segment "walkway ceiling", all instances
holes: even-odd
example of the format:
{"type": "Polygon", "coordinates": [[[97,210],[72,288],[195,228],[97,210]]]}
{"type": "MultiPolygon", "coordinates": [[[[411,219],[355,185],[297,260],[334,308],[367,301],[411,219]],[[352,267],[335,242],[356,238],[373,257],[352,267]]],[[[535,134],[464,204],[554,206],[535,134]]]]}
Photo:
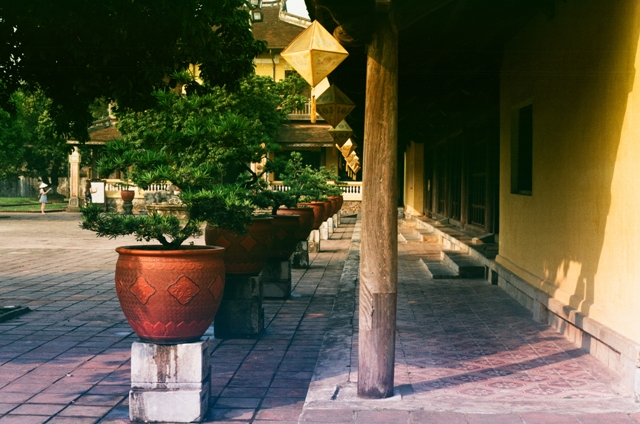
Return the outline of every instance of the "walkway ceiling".
{"type": "MultiPolygon", "coordinates": [[[[434,143],[446,136],[454,121],[463,122],[489,114],[498,112],[499,75],[503,46],[512,36],[536,14],[542,12],[549,19],[553,18],[554,0],[392,0],[392,15],[399,29],[399,144],[406,145],[409,141],[434,143]],[[494,105],[495,110],[487,110],[487,104],[494,105]]],[[[305,0],[312,20],[317,19],[349,50],[350,56],[329,78],[356,103],[357,107],[347,119],[358,139],[362,139],[364,124],[364,97],[366,81],[366,45],[376,26],[375,0],[305,0]]]]}

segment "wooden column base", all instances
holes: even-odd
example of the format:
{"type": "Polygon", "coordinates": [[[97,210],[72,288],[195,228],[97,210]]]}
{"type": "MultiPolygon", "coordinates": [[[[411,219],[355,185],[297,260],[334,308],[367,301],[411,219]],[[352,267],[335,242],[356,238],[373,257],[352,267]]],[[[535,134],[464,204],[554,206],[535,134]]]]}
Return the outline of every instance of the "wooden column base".
{"type": "Polygon", "coordinates": [[[396,318],[396,310],[397,294],[369,294],[373,310],[367,313],[363,308],[363,302],[367,293],[363,293],[361,284],[360,296],[359,353],[358,378],[358,396],[363,398],[378,399],[393,396],[394,388],[395,342],[396,318]],[[370,314],[370,321],[362,320],[365,313],[370,314]]]}

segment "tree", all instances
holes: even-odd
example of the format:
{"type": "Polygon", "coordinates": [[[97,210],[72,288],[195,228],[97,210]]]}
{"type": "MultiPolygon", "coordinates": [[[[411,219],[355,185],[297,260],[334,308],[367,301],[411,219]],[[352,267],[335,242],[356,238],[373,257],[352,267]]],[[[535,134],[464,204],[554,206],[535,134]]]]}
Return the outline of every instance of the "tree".
{"type": "Polygon", "coordinates": [[[12,124],[14,131],[13,137],[0,138],[0,146],[5,150],[8,144],[20,143],[15,160],[15,170],[25,176],[34,176],[51,185],[55,192],[59,177],[66,175],[67,171],[68,156],[71,151],[70,146],[66,144],[66,139],[59,134],[51,115],[52,101],[46,97],[42,91],[31,92],[24,90],[18,90],[10,97],[16,112],[12,124]]]}
{"type": "Polygon", "coordinates": [[[188,68],[190,64],[200,64],[200,77],[208,84],[236,88],[238,79],[253,72],[253,58],[264,50],[266,43],[254,40],[250,28],[249,15],[245,8],[245,0],[141,0],[130,1],[114,0],[55,0],[49,1],[21,0],[0,2],[0,78],[6,85],[0,97],[0,107],[7,109],[9,97],[23,82],[41,87],[46,96],[52,99],[52,117],[60,134],[70,134],[81,140],[89,138],[86,130],[92,119],[87,107],[97,98],[104,97],[117,102],[120,107],[143,110],[153,106],[153,91],[163,86],[174,84],[171,75],[188,68]]]}
{"type": "Polygon", "coordinates": [[[250,162],[258,162],[275,146],[274,141],[285,115],[303,99],[293,88],[297,83],[289,81],[277,83],[268,78],[252,75],[239,81],[237,90],[232,91],[222,87],[205,85],[187,95],[178,94],[170,90],[155,91],[156,106],[141,112],[120,110],[118,127],[124,139],[108,143],[99,162],[100,173],[108,174],[117,169],[131,169],[128,175],[134,183],[144,188],[153,183],[170,181],[180,188],[180,199],[189,213],[189,221],[181,224],[175,217],[142,216],[134,217],[101,212],[98,208],[86,208],[83,212],[83,228],[94,231],[100,236],[114,237],[134,233],[139,240],[158,239],[165,247],[176,248],[190,236],[200,234],[201,224],[205,221],[214,226],[242,233],[256,206],[253,189],[257,176],[237,180],[228,176],[229,167],[243,167],[250,162]]]}

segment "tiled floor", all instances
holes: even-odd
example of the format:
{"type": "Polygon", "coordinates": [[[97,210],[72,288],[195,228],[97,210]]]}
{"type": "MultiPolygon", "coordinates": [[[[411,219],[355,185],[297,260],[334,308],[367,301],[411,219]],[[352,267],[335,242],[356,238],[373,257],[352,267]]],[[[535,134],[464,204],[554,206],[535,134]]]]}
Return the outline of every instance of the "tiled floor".
{"type": "MultiPolygon", "coordinates": [[[[438,255],[438,246],[412,243],[400,244],[396,377],[397,396],[381,401],[362,401],[353,396],[357,373],[357,251],[348,252],[354,227],[352,222],[341,227],[313,260],[311,269],[294,271],[295,295],[286,301],[270,300],[265,302],[267,329],[258,339],[213,340],[212,365],[212,401],[208,421],[242,423],[512,423],[640,423],[639,408],[617,384],[617,377],[589,356],[566,341],[547,326],[533,323],[530,314],[495,286],[473,280],[429,280],[417,258],[438,255]],[[320,378],[327,363],[333,366],[328,379],[320,378]],[[348,272],[342,275],[345,258],[348,272]]],[[[128,423],[129,358],[131,341],[135,340],[120,310],[113,288],[114,246],[132,243],[131,239],[108,241],[78,229],[78,215],[16,216],[0,223],[0,304],[20,304],[32,307],[35,311],[0,325],[0,423],[128,423]]]]}

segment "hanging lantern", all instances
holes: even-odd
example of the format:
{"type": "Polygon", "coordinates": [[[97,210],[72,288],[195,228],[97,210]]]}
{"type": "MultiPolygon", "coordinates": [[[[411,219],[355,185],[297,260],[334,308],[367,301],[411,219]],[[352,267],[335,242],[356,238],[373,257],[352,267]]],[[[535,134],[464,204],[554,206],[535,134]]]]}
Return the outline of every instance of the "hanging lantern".
{"type": "Polygon", "coordinates": [[[349,54],[339,43],[318,21],[314,21],[310,26],[296,37],[280,54],[313,88],[317,85],[343,61],[349,54]]]}
{"type": "Polygon", "coordinates": [[[355,104],[338,88],[334,85],[332,85],[316,99],[316,104],[317,112],[333,127],[337,127],[351,111],[355,108],[355,104]]]}
{"type": "Polygon", "coordinates": [[[329,133],[335,141],[336,145],[340,146],[348,140],[352,136],[353,132],[351,128],[344,119],[336,127],[328,130],[329,133]]]}
{"type": "Polygon", "coordinates": [[[357,145],[350,140],[352,139],[348,139],[340,149],[343,156],[343,157],[348,158],[351,153],[355,151],[357,145]]]}

